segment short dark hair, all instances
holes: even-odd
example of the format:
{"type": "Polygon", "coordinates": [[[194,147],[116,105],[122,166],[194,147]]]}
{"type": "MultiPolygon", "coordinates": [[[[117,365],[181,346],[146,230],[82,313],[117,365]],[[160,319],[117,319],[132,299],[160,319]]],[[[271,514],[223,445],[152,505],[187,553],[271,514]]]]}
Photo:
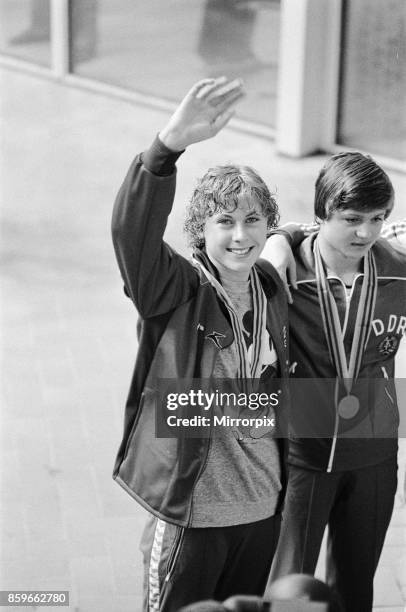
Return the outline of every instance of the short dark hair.
{"type": "Polygon", "coordinates": [[[267,220],[267,226],[269,231],[278,225],[279,219],[279,211],[274,195],[269,190],[264,181],[254,169],[248,166],[236,165],[226,165],[210,168],[198,182],[186,210],[186,217],[184,225],[184,229],[188,237],[189,244],[194,248],[202,248],[204,244],[203,232],[207,218],[218,212],[236,210],[241,197],[246,196],[260,205],[262,212],[267,220]]]}
{"type": "Polygon", "coordinates": [[[317,219],[326,220],[336,210],[351,208],[358,210],[370,211],[382,208],[388,207],[388,215],[390,211],[389,204],[394,194],[393,186],[388,176],[384,171],[370,156],[357,152],[344,152],[331,157],[321,170],[316,181],[315,191],[314,211],[317,219]]]}

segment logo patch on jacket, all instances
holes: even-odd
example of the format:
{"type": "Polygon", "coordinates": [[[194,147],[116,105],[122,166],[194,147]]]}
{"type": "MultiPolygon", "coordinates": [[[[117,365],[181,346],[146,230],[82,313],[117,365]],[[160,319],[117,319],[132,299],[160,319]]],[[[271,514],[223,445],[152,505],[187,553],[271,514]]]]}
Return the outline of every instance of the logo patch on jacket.
{"type": "Polygon", "coordinates": [[[385,338],[378,346],[378,350],[382,355],[386,356],[394,353],[396,350],[399,344],[399,339],[394,335],[389,335],[385,337],[385,338]]]}
{"type": "Polygon", "coordinates": [[[213,331],[205,336],[206,339],[208,339],[212,340],[216,347],[221,349],[222,348],[223,348],[220,342],[220,338],[224,338],[227,337],[223,334],[219,332],[213,331]]]}

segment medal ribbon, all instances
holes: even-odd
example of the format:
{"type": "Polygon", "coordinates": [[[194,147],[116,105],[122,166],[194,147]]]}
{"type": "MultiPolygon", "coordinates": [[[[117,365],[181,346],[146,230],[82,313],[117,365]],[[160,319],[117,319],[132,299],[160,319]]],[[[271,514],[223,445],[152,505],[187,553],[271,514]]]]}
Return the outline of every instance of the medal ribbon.
{"type": "Polygon", "coordinates": [[[236,378],[240,378],[244,380],[252,378],[260,378],[261,372],[264,349],[264,341],[266,334],[266,298],[256,270],[252,268],[249,278],[252,292],[253,304],[253,343],[251,361],[249,358],[241,324],[236,313],[233,305],[229,297],[221,284],[199,259],[194,256],[193,261],[202,271],[215,290],[218,296],[225,305],[229,313],[238,357],[237,374],[236,378]]]}
{"type": "Polygon", "coordinates": [[[364,274],[351,348],[349,366],[345,355],[344,339],[336,303],[329,286],[321,256],[317,237],[314,246],[316,278],[318,294],[324,329],[331,360],[336,370],[338,377],[342,381],[349,396],[353,382],[357,379],[362,359],[371,330],[371,324],[375,306],[377,290],[377,275],[375,259],[371,249],[364,258],[363,267],[364,274]]]}

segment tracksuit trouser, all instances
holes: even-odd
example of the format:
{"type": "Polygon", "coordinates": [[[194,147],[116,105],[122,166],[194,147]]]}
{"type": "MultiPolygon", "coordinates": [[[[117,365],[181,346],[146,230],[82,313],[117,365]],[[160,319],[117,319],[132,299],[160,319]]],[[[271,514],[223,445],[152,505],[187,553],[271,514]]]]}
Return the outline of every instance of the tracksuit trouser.
{"type": "Polygon", "coordinates": [[[194,528],[182,528],[151,516],[147,522],[140,545],[144,556],[144,612],[176,612],[183,606],[198,601],[211,599],[222,601],[233,595],[241,594],[263,596],[278,538],[280,525],[280,515],[278,514],[264,520],[246,524],[226,527],[194,528]]]}
{"type": "Polygon", "coordinates": [[[317,563],[325,527],[329,526],[326,572],[326,582],[335,589],[342,601],[346,612],[371,612],[373,603],[373,581],[392,513],[397,483],[397,456],[377,465],[348,471],[330,473],[305,469],[293,465],[289,466],[288,484],[278,547],[271,570],[270,582],[282,576],[293,573],[314,574],[317,563]]]}

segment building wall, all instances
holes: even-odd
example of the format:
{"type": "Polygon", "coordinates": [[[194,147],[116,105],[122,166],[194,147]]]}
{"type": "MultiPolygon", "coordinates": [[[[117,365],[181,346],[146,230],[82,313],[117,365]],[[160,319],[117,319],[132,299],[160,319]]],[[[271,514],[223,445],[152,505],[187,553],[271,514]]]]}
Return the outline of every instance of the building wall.
{"type": "Polygon", "coordinates": [[[244,77],[247,95],[238,112],[239,126],[267,137],[276,138],[276,146],[281,153],[293,156],[302,156],[318,151],[334,151],[343,148],[357,148],[376,155],[395,167],[405,171],[406,147],[406,6],[403,0],[254,0],[148,0],[3,0],[0,4],[0,61],[30,66],[73,84],[94,87],[126,97],[145,95],[150,102],[171,107],[195,80],[208,76],[226,75],[244,77]]]}

